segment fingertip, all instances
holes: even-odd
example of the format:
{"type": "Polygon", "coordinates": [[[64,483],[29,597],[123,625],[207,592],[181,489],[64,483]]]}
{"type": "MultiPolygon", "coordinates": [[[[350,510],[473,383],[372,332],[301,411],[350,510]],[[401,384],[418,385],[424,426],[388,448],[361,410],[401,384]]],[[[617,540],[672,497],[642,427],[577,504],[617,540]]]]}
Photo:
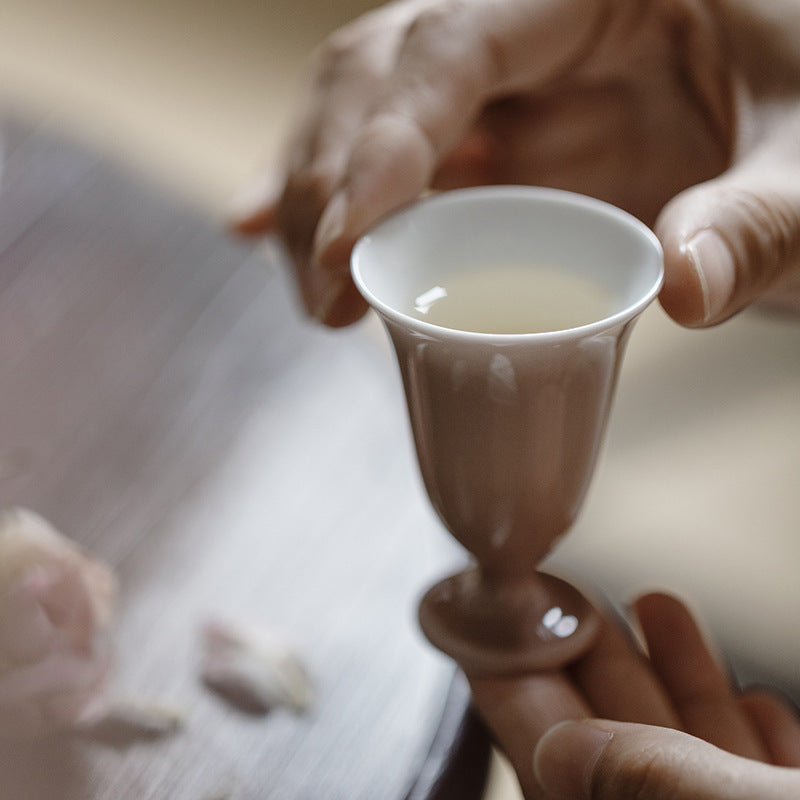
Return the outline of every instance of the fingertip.
{"type": "Polygon", "coordinates": [[[233,231],[246,236],[261,235],[275,231],[277,208],[284,182],[271,173],[262,176],[238,189],[229,200],[225,211],[228,227],[233,231]]]}
{"type": "Polygon", "coordinates": [[[638,597],[633,604],[635,611],[640,622],[644,621],[657,623],[664,623],[676,616],[690,616],[689,612],[684,602],[674,595],[658,591],[653,591],[638,597]]]}
{"type": "Polygon", "coordinates": [[[754,687],[744,691],[738,701],[765,743],[772,762],[777,765],[788,767],[800,767],[800,715],[796,706],[789,697],[772,688],[754,687]]]}
{"type": "MultiPolygon", "coordinates": [[[[653,592],[641,597],[633,604],[652,664],[663,680],[670,684],[673,668],[682,668],[683,661],[688,658],[700,659],[706,671],[718,663],[719,655],[712,652],[709,635],[685,601],[672,594],[653,592]]],[[[727,684],[727,680],[720,674],[720,680],[727,684]]]]}
{"type": "Polygon", "coordinates": [[[354,285],[348,271],[332,271],[316,268],[313,273],[307,273],[306,280],[301,283],[301,295],[308,314],[319,323],[331,328],[338,328],[347,326],[358,320],[366,313],[368,306],[354,285]]]}
{"type": "Polygon", "coordinates": [[[660,297],[661,305],[675,321],[687,327],[703,327],[715,324],[730,316],[729,307],[735,290],[736,268],[729,248],[717,232],[710,228],[701,230],[679,244],[677,251],[665,256],[665,281],[660,297]]]}
{"type": "Polygon", "coordinates": [[[714,324],[729,294],[720,283],[719,260],[706,254],[706,250],[716,248],[713,242],[702,237],[673,243],[664,241],[664,282],[658,298],[662,308],[676,323],[688,328],[699,328],[714,324]],[[702,241],[709,241],[705,246],[702,241]]]}
{"type": "Polygon", "coordinates": [[[779,709],[782,714],[785,710],[789,717],[800,723],[800,710],[788,694],[786,694],[774,687],[768,686],[751,686],[742,691],[742,700],[749,705],[756,705],[773,709],[779,709]]]}
{"type": "Polygon", "coordinates": [[[664,252],[664,283],[658,299],[669,317],[685,327],[696,328],[717,324],[733,313],[732,305],[736,288],[736,265],[732,251],[720,227],[726,218],[720,210],[724,196],[723,187],[715,182],[692,187],[674,198],[662,211],[656,223],[655,230],[662,243],[664,252]]]}
{"type": "Polygon", "coordinates": [[[665,269],[665,279],[659,295],[659,302],[665,312],[673,321],[686,328],[703,328],[704,310],[702,299],[702,290],[697,275],[691,272],[687,274],[665,269]]]}
{"type": "Polygon", "coordinates": [[[757,717],[759,721],[764,721],[768,723],[764,727],[776,729],[786,722],[791,722],[800,732],[800,711],[789,696],[772,687],[752,686],[742,691],[739,700],[751,716],[757,717]]]}
{"type": "Polygon", "coordinates": [[[243,236],[259,236],[268,234],[274,231],[276,226],[275,219],[276,214],[274,208],[266,209],[262,212],[243,218],[229,218],[227,222],[230,230],[243,236]]]}
{"type": "Polygon", "coordinates": [[[634,606],[638,621],[645,638],[650,655],[660,663],[664,658],[671,660],[671,654],[677,640],[683,647],[700,644],[708,651],[708,637],[686,602],[674,595],[661,592],[652,592],[637,599],[634,606]]]}
{"type": "Polygon", "coordinates": [[[335,296],[323,315],[322,322],[327,326],[333,328],[342,328],[352,324],[364,316],[368,310],[368,306],[352,283],[348,281],[335,296]]]}

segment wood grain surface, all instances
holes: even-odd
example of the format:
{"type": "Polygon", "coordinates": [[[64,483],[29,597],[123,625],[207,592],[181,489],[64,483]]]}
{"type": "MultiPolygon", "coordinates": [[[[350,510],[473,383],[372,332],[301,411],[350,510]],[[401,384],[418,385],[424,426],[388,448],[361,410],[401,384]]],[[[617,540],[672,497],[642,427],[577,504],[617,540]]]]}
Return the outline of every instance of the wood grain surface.
{"type": "Polygon", "coordinates": [[[62,737],[35,747],[0,743],[0,800],[198,800],[402,798],[422,773],[415,797],[429,797],[442,789],[441,773],[465,753],[470,781],[458,787],[461,798],[480,791],[489,746],[468,715],[466,692],[453,682],[452,666],[422,641],[415,620],[416,599],[427,584],[461,558],[435,521],[416,475],[398,380],[387,347],[371,322],[337,334],[315,328],[300,318],[278,254],[233,241],[211,220],[122,170],[41,130],[6,125],[0,217],[0,503],[30,507],[118,570],[122,587],[115,633],[117,659],[113,690],[120,695],[174,704],[185,714],[184,728],[175,735],[126,743],[62,737]],[[199,626],[210,615],[253,621],[282,631],[304,654],[317,687],[317,701],[307,717],[277,709],[262,717],[235,710],[203,687],[198,676],[199,626]]]}

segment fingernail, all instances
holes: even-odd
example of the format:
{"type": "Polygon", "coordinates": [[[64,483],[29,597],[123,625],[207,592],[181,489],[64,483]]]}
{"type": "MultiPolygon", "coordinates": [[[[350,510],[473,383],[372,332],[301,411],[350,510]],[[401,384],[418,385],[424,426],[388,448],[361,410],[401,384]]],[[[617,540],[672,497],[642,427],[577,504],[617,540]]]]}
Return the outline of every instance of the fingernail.
{"type": "Polygon", "coordinates": [[[316,230],[312,251],[314,262],[325,264],[326,250],[342,236],[344,232],[348,213],[348,199],[344,190],[338,190],[330,200],[321,217],[316,230]]]}
{"type": "Polygon", "coordinates": [[[720,236],[712,229],[705,229],[697,233],[681,248],[694,269],[699,281],[703,302],[703,323],[712,322],[724,312],[733,294],[736,278],[734,261],[729,248],[720,236]]]}
{"type": "Polygon", "coordinates": [[[548,730],[540,740],[535,749],[533,759],[534,774],[541,788],[549,796],[574,800],[590,800],[593,772],[599,760],[614,734],[584,722],[563,722],[548,730]]]}

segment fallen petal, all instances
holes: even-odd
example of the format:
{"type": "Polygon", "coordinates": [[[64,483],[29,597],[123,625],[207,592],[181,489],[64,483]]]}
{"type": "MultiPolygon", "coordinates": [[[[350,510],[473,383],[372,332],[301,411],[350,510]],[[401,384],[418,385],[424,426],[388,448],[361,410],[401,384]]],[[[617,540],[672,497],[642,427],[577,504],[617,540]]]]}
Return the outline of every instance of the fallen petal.
{"type": "Polygon", "coordinates": [[[201,631],[203,648],[201,675],[205,684],[235,705],[252,713],[265,713],[276,707],[283,706],[298,712],[308,711],[312,704],[314,695],[313,686],[303,661],[283,639],[273,631],[213,620],[204,624],[201,631]]]}
{"type": "Polygon", "coordinates": [[[89,707],[102,701],[111,664],[110,626],[116,591],[116,579],[111,569],[54,529],[46,520],[28,509],[13,508],[0,511],[0,737],[31,737],[47,735],[79,723],[89,707]]]}
{"type": "Polygon", "coordinates": [[[108,742],[118,746],[125,746],[139,740],[159,738],[175,734],[183,728],[185,721],[185,712],[178,706],[171,704],[134,698],[111,698],[98,713],[78,726],[80,731],[91,738],[108,742]]]}

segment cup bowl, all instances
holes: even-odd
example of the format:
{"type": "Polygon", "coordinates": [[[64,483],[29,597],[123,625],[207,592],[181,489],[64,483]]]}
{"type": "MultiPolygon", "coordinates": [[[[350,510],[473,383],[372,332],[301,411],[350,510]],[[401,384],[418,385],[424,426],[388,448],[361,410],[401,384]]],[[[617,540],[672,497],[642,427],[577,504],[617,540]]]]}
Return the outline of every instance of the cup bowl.
{"type": "Polygon", "coordinates": [[[491,269],[498,265],[550,265],[600,283],[611,299],[611,312],[577,329],[502,335],[448,330],[451,337],[504,337],[530,336],[556,338],[581,336],[618,325],[638,316],[658,294],[663,280],[663,253],[658,239],[640,220],[608,203],[575,193],[546,188],[518,186],[493,186],[456,190],[430,196],[388,217],[356,243],[351,257],[351,274],[360,293],[382,317],[425,334],[437,326],[409,314],[417,298],[432,286],[446,284],[448,278],[468,270],[491,269]]]}

